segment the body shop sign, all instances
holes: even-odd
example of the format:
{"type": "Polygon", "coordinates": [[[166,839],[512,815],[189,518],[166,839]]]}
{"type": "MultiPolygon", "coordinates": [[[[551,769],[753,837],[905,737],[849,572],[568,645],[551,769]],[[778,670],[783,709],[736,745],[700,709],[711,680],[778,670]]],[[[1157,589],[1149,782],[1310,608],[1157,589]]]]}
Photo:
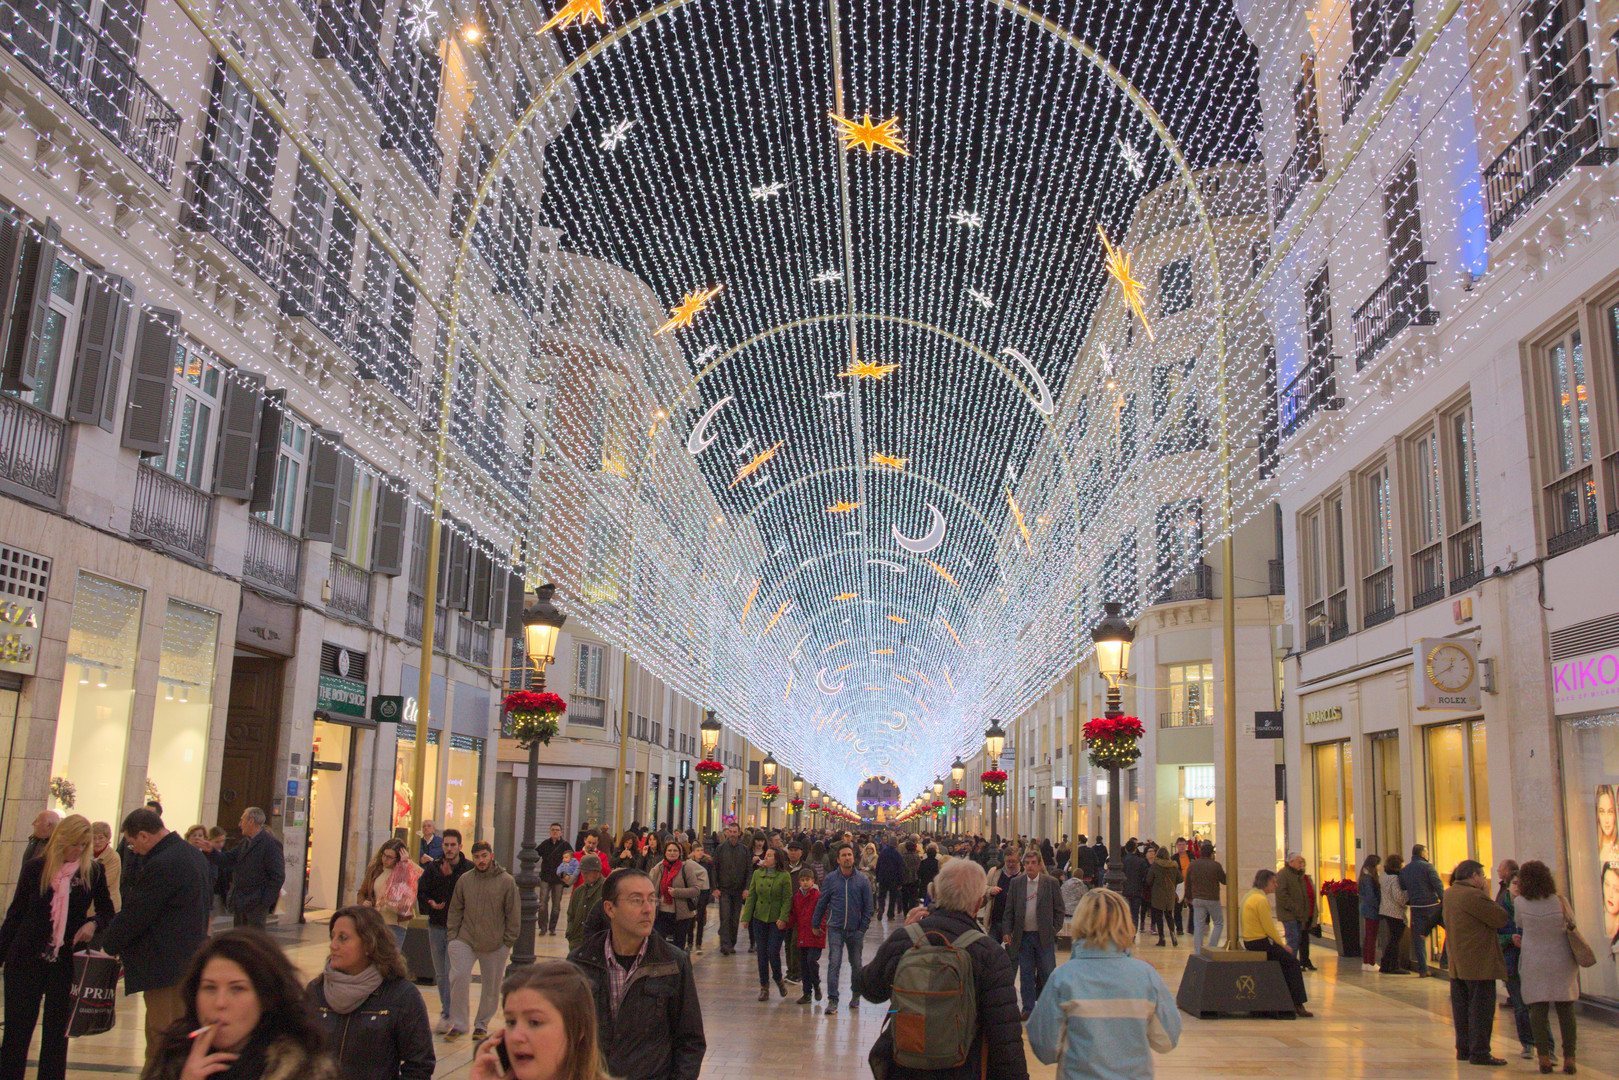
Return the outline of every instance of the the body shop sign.
{"type": "Polygon", "coordinates": [[[1576,713],[1619,707],[1619,651],[1600,652],[1552,663],[1551,670],[1556,711],[1560,713],[1576,713]]]}

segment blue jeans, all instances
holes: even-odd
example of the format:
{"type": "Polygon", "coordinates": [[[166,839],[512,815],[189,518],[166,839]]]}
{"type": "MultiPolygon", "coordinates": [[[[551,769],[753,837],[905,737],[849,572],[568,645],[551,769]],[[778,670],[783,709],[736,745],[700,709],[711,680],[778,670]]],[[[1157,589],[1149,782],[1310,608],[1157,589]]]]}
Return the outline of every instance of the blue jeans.
{"type": "Polygon", "coordinates": [[[1193,938],[1194,956],[1202,952],[1206,932],[1211,947],[1218,947],[1224,928],[1224,912],[1220,901],[1201,899],[1194,899],[1190,901],[1193,938]]]}
{"type": "Polygon", "coordinates": [[[427,928],[435,978],[440,998],[440,1019],[446,1021],[449,1017],[450,987],[450,966],[448,958],[448,937],[447,926],[430,925],[427,928]]]}
{"type": "Polygon", "coordinates": [[[1282,924],[1287,946],[1297,958],[1300,954],[1300,944],[1304,936],[1304,923],[1300,920],[1283,920],[1282,924]]]}
{"type": "Polygon", "coordinates": [[[388,924],[391,931],[395,939],[396,945],[403,950],[408,928],[408,926],[403,924],[388,924]]]}
{"type": "Polygon", "coordinates": [[[1420,975],[1428,975],[1428,936],[1441,918],[1441,906],[1436,904],[1429,906],[1413,906],[1409,907],[1410,919],[1410,934],[1413,957],[1420,975]]]}
{"type": "Polygon", "coordinates": [[[766,987],[772,978],[779,980],[783,977],[782,959],[781,950],[784,933],[775,922],[751,919],[761,987],[766,987]]]}
{"type": "Polygon", "coordinates": [[[1056,952],[1054,939],[1051,943],[1044,943],[1037,932],[1025,932],[1020,939],[1018,953],[1022,1007],[1024,1012],[1032,1011],[1040,993],[1055,967],[1056,952]]]}
{"type": "Polygon", "coordinates": [[[829,1006],[837,1004],[839,979],[843,958],[846,951],[851,965],[851,997],[858,1002],[859,995],[856,983],[862,967],[863,932],[854,929],[844,930],[828,927],[827,932],[828,975],[827,982],[827,1000],[829,1006]]]}

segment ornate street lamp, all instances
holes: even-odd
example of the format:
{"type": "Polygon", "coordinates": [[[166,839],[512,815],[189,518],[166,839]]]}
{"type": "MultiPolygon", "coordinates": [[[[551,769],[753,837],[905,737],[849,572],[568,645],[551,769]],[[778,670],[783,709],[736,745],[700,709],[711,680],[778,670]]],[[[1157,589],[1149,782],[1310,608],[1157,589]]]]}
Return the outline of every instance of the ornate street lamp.
{"type": "MultiPolygon", "coordinates": [[[[817,785],[812,783],[810,791],[810,802],[820,806],[821,792],[817,785]]],[[[816,826],[820,810],[812,811],[812,815],[811,826],[813,830],[816,826]]]]}
{"type": "Polygon", "coordinates": [[[777,768],[777,764],[772,754],[767,751],[762,763],[760,772],[761,780],[761,812],[764,828],[768,831],[770,824],[770,802],[763,797],[764,790],[774,785],[777,768]]]}
{"type": "MultiPolygon", "coordinates": [[[[1122,716],[1120,684],[1128,672],[1128,658],[1134,635],[1132,628],[1122,616],[1122,604],[1115,602],[1107,602],[1103,604],[1104,616],[1091,631],[1096,653],[1098,668],[1108,687],[1104,717],[1111,719],[1122,716]]],[[[1110,821],[1109,858],[1105,876],[1106,886],[1118,892],[1123,882],[1119,768],[1114,764],[1108,768],[1108,798],[1110,821]]]]}
{"type": "MultiPolygon", "coordinates": [[[[966,767],[959,754],[951,765],[951,774],[953,786],[953,790],[962,791],[966,767]]],[[[956,835],[960,835],[960,821],[961,807],[954,808],[955,828],[956,835]]]]}
{"type": "MultiPolygon", "coordinates": [[[[700,736],[703,760],[713,762],[723,726],[717,720],[715,710],[705,710],[703,720],[700,725],[700,736]]],[[[706,793],[705,798],[707,822],[706,828],[711,834],[714,830],[713,811],[713,801],[715,784],[705,784],[706,793]]]]}
{"type": "MultiPolygon", "coordinates": [[[[540,858],[537,850],[538,774],[540,739],[533,739],[528,745],[528,803],[523,837],[518,857],[520,868],[515,878],[520,898],[520,931],[511,955],[510,970],[535,963],[535,941],[539,908],[538,887],[541,881],[537,868],[540,858]]],[[[522,619],[527,657],[535,672],[533,680],[536,692],[544,692],[546,667],[555,660],[557,638],[567,617],[553,603],[555,585],[546,583],[536,590],[534,603],[523,610],[522,619]]],[[[425,733],[419,736],[425,754],[425,733]]]]}
{"type": "Polygon", "coordinates": [[[801,776],[796,776],[792,783],[794,796],[793,801],[797,805],[793,813],[795,830],[802,830],[802,809],[804,782],[801,776]]]}
{"type": "MultiPolygon", "coordinates": [[[[992,718],[990,726],[985,733],[985,750],[990,766],[989,772],[998,770],[998,760],[1004,748],[1005,734],[997,719],[992,718]]],[[[992,794],[988,796],[990,801],[990,842],[994,845],[997,841],[997,821],[998,797],[992,794]]]]}

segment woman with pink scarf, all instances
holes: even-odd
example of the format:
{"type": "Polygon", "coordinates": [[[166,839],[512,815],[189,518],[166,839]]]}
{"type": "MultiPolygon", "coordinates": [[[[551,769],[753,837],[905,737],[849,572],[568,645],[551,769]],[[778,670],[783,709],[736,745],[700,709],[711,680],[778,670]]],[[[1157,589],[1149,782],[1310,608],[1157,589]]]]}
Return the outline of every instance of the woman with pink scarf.
{"type": "Polygon", "coordinates": [[[0,930],[0,958],[4,959],[5,1029],[0,1045],[0,1080],[23,1080],[30,1042],[43,1004],[43,1027],[37,1076],[42,1080],[63,1080],[66,1074],[67,1028],[72,1009],[73,951],[111,921],[114,911],[102,868],[91,856],[92,826],[84,815],[72,814],[58,824],[41,855],[24,864],[12,902],[0,930]]]}
{"type": "Polygon", "coordinates": [[[423,869],[407,857],[404,842],[398,839],[390,839],[383,844],[370,862],[358,893],[358,902],[364,906],[375,908],[389,927],[397,942],[402,948],[409,924],[416,914],[417,898],[417,884],[423,869]]]}

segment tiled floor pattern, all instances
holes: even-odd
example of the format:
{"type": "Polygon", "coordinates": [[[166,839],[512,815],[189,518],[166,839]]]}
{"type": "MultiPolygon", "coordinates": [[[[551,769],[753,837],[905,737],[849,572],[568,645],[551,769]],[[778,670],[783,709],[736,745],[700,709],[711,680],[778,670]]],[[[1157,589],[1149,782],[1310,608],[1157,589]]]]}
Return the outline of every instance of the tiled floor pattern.
{"type": "MultiPolygon", "coordinates": [[[[1290,1080],[1313,1080],[1318,1077],[1369,1077],[1392,1080],[1538,1075],[1532,1062],[1521,1061],[1509,1011],[1497,1013],[1495,1049],[1510,1065],[1489,1071],[1454,1060],[1446,982],[1362,973],[1358,958],[1339,967],[1336,955],[1318,945],[1314,957],[1321,970],[1306,976],[1315,1019],[1288,1021],[1232,1019],[1201,1021],[1183,1015],[1185,1029],[1178,1049],[1155,1060],[1161,1080],[1210,1080],[1217,1077],[1284,1077],[1290,1080]]],[[[719,955],[711,925],[707,951],[694,959],[710,1044],[702,1073],[704,1080],[750,1080],[761,1075],[837,1078],[870,1076],[866,1055],[881,1026],[884,1010],[868,1003],[855,1015],[847,1011],[847,966],[844,980],[844,1010],[835,1018],[796,1004],[797,988],[789,984],[791,996],[758,1003],[755,959],[744,951],[728,958],[719,955]]],[[[138,999],[123,999],[116,1029],[103,1036],[75,1041],[70,1050],[69,1080],[139,1075],[142,1018],[138,999]]],[[[1580,1073],[1595,1080],[1619,1080],[1619,1026],[1590,1015],[1581,1015],[1580,1073]]],[[[276,933],[300,969],[312,977],[325,961],[325,927],[312,924],[276,933]]],[[[1176,949],[1143,944],[1136,953],[1155,965],[1173,991],[1189,951],[1184,944],[1176,949]]],[[[451,1045],[440,1040],[437,1078],[466,1078],[472,1049],[467,1039],[451,1045]]],[[[564,938],[543,937],[541,955],[564,955],[564,938]]],[[[886,926],[875,923],[866,942],[865,956],[873,954],[886,926]]],[[[1053,1077],[1054,1070],[1030,1056],[1032,1078],[1053,1077]]],[[[430,1014],[436,1017],[437,991],[423,987],[430,1014]]]]}

